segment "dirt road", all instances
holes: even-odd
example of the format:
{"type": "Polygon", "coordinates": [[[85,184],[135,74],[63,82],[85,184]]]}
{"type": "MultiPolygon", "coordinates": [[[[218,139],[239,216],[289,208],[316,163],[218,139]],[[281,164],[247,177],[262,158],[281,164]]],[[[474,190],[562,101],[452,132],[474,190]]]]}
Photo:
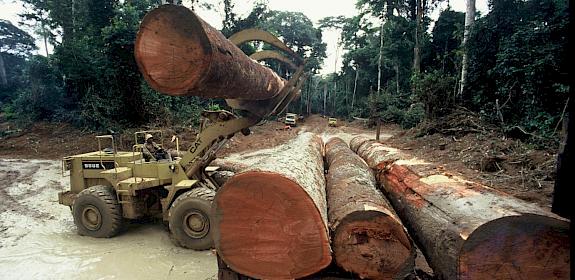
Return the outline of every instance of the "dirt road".
{"type": "Polygon", "coordinates": [[[77,235],[69,208],[58,204],[57,193],[67,188],[69,182],[59,174],[59,162],[48,160],[14,160],[0,159],[0,279],[216,279],[217,266],[214,254],[210,251],[198,252],[184,249],[173,245],[163,225],[150,223],[129,225],[124,233],[111,239],[97,239],[77,235]]]}
{"type": "MultiPolygon", "coordinates": [[[[171,241],[167,231],[161,223],[131,223],[120,236],[108,239],[97,239],[77,235],[75,226],[69,208],[58,204],[57,193],[68,188],[68,177],[62,177],[60,173],[60,162],[55,160],[17,159],[6,159],[0,159],[0,279],[217,279],[217,264],[214,254],[210,251],[198,252],[177,247],[171,241]]],[[[328,128],[326,119],[314,116],[301,125],[289,131],[282,130],[282,123],[272,122],[253,129],[254,134],[246,137],[238,135],[225,150],[223,154],[275,146],[290,139],[302,131],[312,131],[325,137],[338,136],[348,140],[355,135],[362,134],[373,137],[370,131],[344,126],[328,128]]]]}

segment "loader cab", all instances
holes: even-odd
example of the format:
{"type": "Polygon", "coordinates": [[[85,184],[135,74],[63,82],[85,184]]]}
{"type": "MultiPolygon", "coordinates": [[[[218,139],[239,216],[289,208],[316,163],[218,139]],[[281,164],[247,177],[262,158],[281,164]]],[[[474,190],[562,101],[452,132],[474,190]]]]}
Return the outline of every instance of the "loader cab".
{"type": "Polygon", "coordinates": [[[165,146],[164,132],[160,130],[146,130],[142,131],[134,132],[134,144],[132,147],[133,161],[127,164],[132,170],[133,176],[139,178],[154,178],[157,182],[153,184],[160,185],[169,183],[173,175],[173,170],[177,162],[177,159],[171,157],[167,150],[164,152],[168,155],[164,158],[156,158],[153,156],[146,158],[145,135],[149,134],[153,136],[155,144],[156,144],[164,150],[165,146]]]}
{"type": "Polygon", "coordinates": [[[146,135],[151,135],[155,144],[156,145],[163,149],[164,148],[163,137],[163,132],[160,130],[146,130],[144,131],[139,131],[134,133],[134,144],[132,148],[132,153],[141,153],[144,157],[142,160],[146,163],[164,161],[171,161],[171,158],[159,158],[147,152],[146,145],[146,135]]]}
{"type": "Polygon", "coordinates": [[[59,203],[70,206],[78,193],[87,188],[98,185],[107,186],[112,186],[114,181],[116,181],[129,173],[128,165],[135,160],[141,159],[142,155],[138,153],[118,151],[114,137],[111,135],[96,136],[96,140],[98,149],[96,151],[69,156],[63,158],[61,164],[61,172],[63,176],[70,177],[70,191],[59,193],[59,203]]]}

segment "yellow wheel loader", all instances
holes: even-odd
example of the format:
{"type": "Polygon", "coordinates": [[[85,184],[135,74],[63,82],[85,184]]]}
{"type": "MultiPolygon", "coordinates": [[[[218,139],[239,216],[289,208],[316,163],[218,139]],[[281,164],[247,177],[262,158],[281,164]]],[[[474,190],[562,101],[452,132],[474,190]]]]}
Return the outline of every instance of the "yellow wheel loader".
{"type": "Polygon", "coordinates": [[[182,156],[148,160],[144,159],[144,134],[162,134],[158,131],[142,131],[136,133],[132,151],[117,151],[113,135],[97,136],[98,151],[66,157],[62,160],[63,171],[70,176],[70,190],[59,193],[59,203],[70,206],[79,234],[95,237],[111,237],[118,234],[126,220],[148,217],[160,217],[169,224],[170,231],[177,244],[183,247],[199,250],[209,249],[214,245],[211,237],[210,214],[211,202],[220,185],[210,176],[218,169],[209,165],[229,139],[239,132],[248,135],[250,127],[257,124],[264,118],[282,113],[290,102],[300,94],[300,89],[307,76],[304,72],[305,61],[269,32],[253,29],[244,30],[227,39],[185,7],[173,5],[163,5],[147,14],[142,21],[135,45],[135,55],[140,71],[150,86],[162,93],[172,95],[196,95],[211,98],[225,98],[228,105],[239,115],[223,110],[202,112],[202,118],[209,120],[209,125],[203,126],[195,141],[182,156]],[[288,82],[255,60],[272,59],[284,62],[295,71],[288,82]],[[260,51],[248,58],[237,46],[253,40],[265,42],[282,50],[282,52],[260,51]],[[103,141],[111,146],[102,149],[103,141]]]}

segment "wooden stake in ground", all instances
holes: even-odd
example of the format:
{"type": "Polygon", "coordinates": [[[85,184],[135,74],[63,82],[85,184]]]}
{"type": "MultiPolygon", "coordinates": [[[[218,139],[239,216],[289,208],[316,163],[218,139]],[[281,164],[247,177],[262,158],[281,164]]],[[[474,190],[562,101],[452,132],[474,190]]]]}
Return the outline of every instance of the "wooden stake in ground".
{"type": "Polygon", "coordinates": [[[248,276],[263,279],[288,279],[299,278],[313,274],[328,266],[331,261],[331,254],[327,224],[327,212],[325,190],[325,180],[323,168],[323,142],[316,134],[304,133],[288,143],[277,148],[276,152],[233,177],[219,190],[212,205],[215,247],[226,264],[235,271],[248,276]]]}
{"type": "Polygon", "coordinates": [[[336,263],[345,270],[357,274],[360,278],[375,279],[402,279],[413,270],[415,250],[403,226],[390,205],[378,189],[372,172],[364,161],[348,147],[346,143],[339,138],[331,138],[326,145],[326,160],[329,170],[326,179],[328,206],[328,217],[333,234],[332,246],[336,263]]]}
{"type": "Polygon", "coordinates": [[[351,148],[361,156],[377,173],[377,180],[411,234],[423,251],[435,273],[442,279],[569,279],[570,260],[569,221],[526,202],[499,191],[442,172],[435,165],[416,160],[397,150],[363,137],[357,137],[351,140],[351,148]]]}

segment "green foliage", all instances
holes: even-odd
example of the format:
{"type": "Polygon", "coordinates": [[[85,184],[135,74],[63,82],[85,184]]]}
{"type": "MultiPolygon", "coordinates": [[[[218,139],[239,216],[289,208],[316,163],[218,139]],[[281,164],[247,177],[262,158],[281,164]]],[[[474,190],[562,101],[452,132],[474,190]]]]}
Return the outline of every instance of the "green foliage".
{"type": "Polygon", "coordinates": [[[35,45],[33,37],[24,31],[15,26],[10,22],[6,20],[0,19],[0,53],[4,53],[19,56],[26,56],[38,48],[35,45]]]}
{"type": "Polygon", "coordinates": [[[393,93],[393,89],[386,88],[379,94],[374,92],[368,96],[366,101],[369,109],[368,117],[376,119],[379,118],[382,122],[399,124],[404,128],[410,128],[415,126],[421,122],[425,116],[424,104],[420,103],[414,103],[402,96],[399,96],[393,93]]]}
{"type": "MultiPolygon", "coordinates": [[[[426,32],[430,19],[426,16],[440,0],[357,0],[358,14],[352,17],[334,16],[320,20],[318,28],[301,12],[269,11],[266,1],[257,1],[249,14],[243,18],[234,11],[235,0],[220,1],[224,35],[228,36],[243,29],[257,27],[276,34],[301,56],[308,58],[307,71],[316,75],[326,55],[326,46],[322,39],[322,30],[337,29],[341,31],[340,46],[344,50],[342,71],[325,76],[313,75],[302,89],[301,98],[290,106],[290,111],[320,113],[341,118],[359,117],[378,118],[386,122],[395,122],[406,128],[415,126],[425,118],[432,120],[449,113],[451,108],[460,105],[482,113],[483,119],[496,123],[510,133],[520,128],[541,143],[553,138],[569,89],[567,56],[568,8],[565,0],[490,0],[490,13],[479,18],[471,32],[466,48],[469,60],[467,83],[462,96],[456,96],[461,66],[464,14],[449,9],[442,11],[431,32],[426,32]],[[416,28],[421,58],[420,72],[415,73],[416,28]],[[378,71],[381,70],[381,90],[378,91],[378,71]],[[418,14],[418,3],[425,9],[424,15],[418,14]],[[383,59],[379,70],[380,52],[383,59]]],[[[55,120],[72,122],[79,126],[97,129],[125,127],[150,123],[196,125],[202,108],[219,109],[225,106],[223,101],[208,101],[195,97],[173,97],[162,95],[149,88],[141,76],[133,56],[134,42],[139,23],[147,12],[160,4],[160,0],[121,1],[114,0],[23,0],[26,10],[21,18],[35,28],[35,33],[54,44],[54,53],[47,58],[29,56],[35,48],[33,37],[0,19],[0,56],[4,65],[6,83],[0,84],[0,105],[4,116],[25,123],[37,120],[55,120]]],[[[266,61],[267,65],[285,77],[289,77],[291,70],[276,61],[266,61]]],[[[241,47],[248,54],[271,47],[261,43],[249,43],[241,47]]],[[[192,7],[214,8],[212,1],[192,0],[192,7]]]]}
{"type": "Polygon", "coordinates": [[[414,82],[415,86],[415,93],[418,100],[424,105],[425,111],[425,116],[429,119],[433,120],[443,115],[448,114],[455,104],[456,82],[456,78],[436,70],[428,73],[424,73],[416,77],[414,82]]]}
{"type": "Polygon", "coordinates": [[[56,115],[62,114],[63,109],[62,105],[64,105],[62,84],[57,72],[48,59],[42,56],[33,56],[29,62],[25,71],[25,75],[29,80],[25,87],[21,88],[19,94],[13,101],[8,110],[18,117],[21,124],[27,124],[33,121],[40,120],[50,120],[56,115]]]}
{"type": "Polygon", "coordinates": [[[424,105],[421,103],[414,103],[416,104],[412,104],[406,112],[401,123],[402,128],[411,128],[416,126],[424,120],[425,116],[425,112],[424,105]]]}
{"type": "Polygon", "coordinates": [[[469,107],[483,111],[487,117],[505,127],[521,126],[528,132],[547,137],[553,137],[554,125],[549,124],[557,123],[568,95],[568,76],[567,54],[568,14],[565,2],[557,0],[533,0],[525,2],[507,0],[491,1],[492,12],[478,21],[474,30],[471,34],[469,47],[470,57],[469,71],[470,75],[464,98],[469,107]]]}
{"type": "MultiPolygon", "coordinates": [[[[322,40],[322,33],[320,29],[314,27],[310,19],[302,13],[298,12],[270,11],[265,15],[265,21],[259,24],[259,27],[274,34],[283,40],[285,44],[297,53],[300,57],[307,58],[306,71],[315,72],[320,69],[324,58],[326,57],[326,45],[322,40]]],[[[269,63],[272,69],[277,69],[285,67],[279,65],[274,61],[269,63]]]]}
{"type": "Polygon", "coordinates": [[[0,20],[0,108],[5,104],[10,103],[12,99],[16,97],[18,92],[26,83],[26,79],[24,75],[24,70],[26,62],[26,58],[30,56],[31,52],[36,49],[33,38],[26,32],[18,28],[8,21],[4,20],[0,20]]]}
{"type": "Polygon", "coordinates": [[[113,0],[101,1],[87,0],[61,1],[57,2],[34,0],[25,0],[29,8],[28,13],[24,15],[24,19],[38,20],[49,14],[48,22],[51,27],[59,27],[62,32],[62,42],[55,45],[54,52],[49,58],[38,58],[30,62],[29,69],[24,76],[29,79],[29,85],[21,89],[13,103],[6,110],[13,113],[22,123],[39,120],[53,120],[70,122],[79,126],[93,129],[122,128],[152,122],[160,124],[194,124],[199,116],[200,106],[205,103],[196,98],[180,98],[164,96],[150,89],[141,77],[133,54],[135,37],[142,17],[160,2],[155,0],[131,1],[120,2],[113,0]]]}
{"type": "Polygon", "coordinates": [[[432,41],[430,45],[431,51],[434,55],[429,57],[429,61],[424,61],[429,67],[451,75],[458,75],[460,71],[460,65],[461,55],[459,51],[463,37],[465,14],[460,12],[456,12],[448,9],[441,12],[434,26],[432,33],[432,41]]]}

